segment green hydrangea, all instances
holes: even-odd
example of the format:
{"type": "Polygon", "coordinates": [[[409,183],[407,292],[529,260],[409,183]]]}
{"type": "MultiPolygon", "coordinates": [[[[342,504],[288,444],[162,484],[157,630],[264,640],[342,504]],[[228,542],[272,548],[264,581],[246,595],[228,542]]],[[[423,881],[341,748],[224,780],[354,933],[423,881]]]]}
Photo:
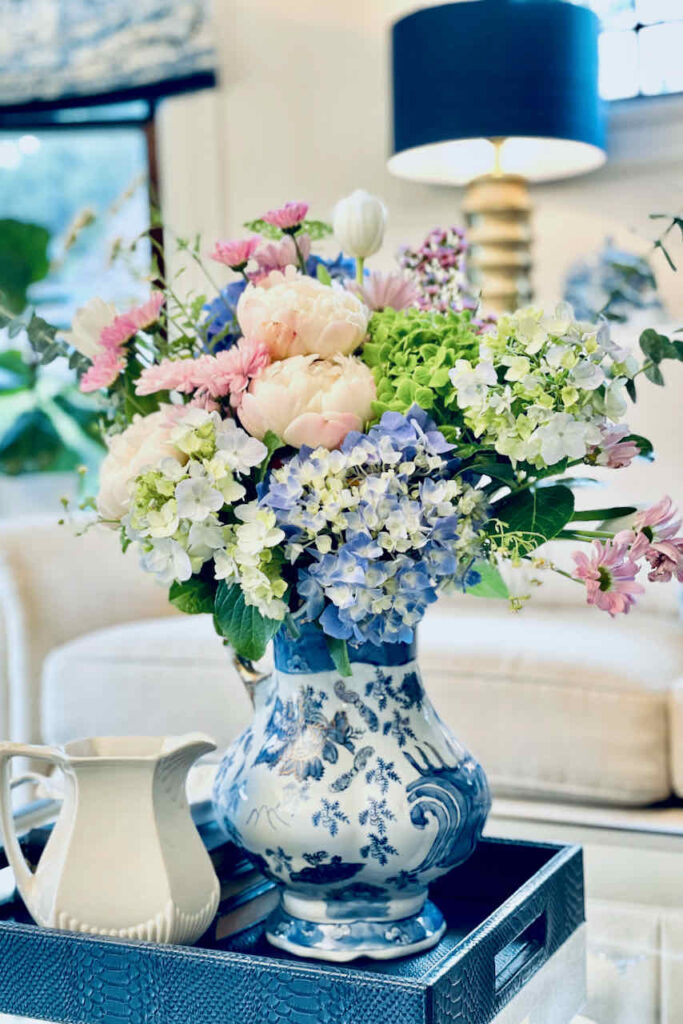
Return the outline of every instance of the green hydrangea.
{"type": "Polygon", "coordinates": [[[372,315],[369,326],[369,336],[362,353],[363,359],[374,373],[378,396],[373,404],[373,412],[377,420],[387,410],[405,413],[415,403],[428,412],[450,441],[459,437],[459,417],[449,373],[459,359],[478,361],[479,337],[472,323],[470,311],[441,313],[412,309],[401,311],[387,309],[372,315]]]}

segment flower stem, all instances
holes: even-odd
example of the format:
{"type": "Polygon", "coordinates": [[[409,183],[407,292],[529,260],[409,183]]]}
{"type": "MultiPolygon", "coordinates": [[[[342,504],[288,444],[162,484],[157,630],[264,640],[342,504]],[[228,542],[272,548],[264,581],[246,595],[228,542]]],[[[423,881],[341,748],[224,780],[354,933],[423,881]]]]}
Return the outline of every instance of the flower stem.
{"type": "Polygon", "coordinates": [[[306,265],[295,233],[291,235],[295,246],[299,268],[302,274],[306,274],[306,265]]]}
{"type": "Polygon", "coordinates": [[[365,261],[363,257],[357,257],[356,262],[356,279],[359,286],[362,287],[363,283],[364,269],[364,263],[365,261]]]}

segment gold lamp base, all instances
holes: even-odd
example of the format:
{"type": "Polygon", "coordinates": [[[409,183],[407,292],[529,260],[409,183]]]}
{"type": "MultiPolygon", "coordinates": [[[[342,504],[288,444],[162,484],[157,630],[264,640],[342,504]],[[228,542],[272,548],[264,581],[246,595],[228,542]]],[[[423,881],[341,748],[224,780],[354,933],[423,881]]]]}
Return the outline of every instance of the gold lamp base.
{"type": "Polygon", "coordinates": [[[501,174],[491,174],[474,179],[467,187],[463,208],[468,231],[468,270],[472,282],[480,291],[483,312],[497,314],[514,310],[529,303],[532,299],[531,276],[531,204],[526,179],[517,176],[501,174]]]}

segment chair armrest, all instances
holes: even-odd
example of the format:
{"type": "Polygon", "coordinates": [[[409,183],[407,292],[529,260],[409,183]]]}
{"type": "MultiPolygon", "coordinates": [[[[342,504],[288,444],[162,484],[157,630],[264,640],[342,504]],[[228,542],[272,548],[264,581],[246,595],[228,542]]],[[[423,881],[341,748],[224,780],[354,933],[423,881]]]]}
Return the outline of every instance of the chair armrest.
{"type": "MultiPolygon", "coordinates": [[[[79,538],[66,526],[60,526],[52,520],[30,519],[17,522],[9,520],[0,524],[0,608],[7,644],[0,675],[0,686],[4,686],[7,721],[3,734],[17,740],[37,742],[41,740],[40,705],[40,683],[43,660],[50,650],[88,632],[121,622],[163,616],[174,612],[167,600],[167,592],[141,571],[132,552],[125,556],[121,553],[117,534],[102,527],[95,527],[79,538]]],[[[0,715],[3,698],[0,693],[0,715]]]]}

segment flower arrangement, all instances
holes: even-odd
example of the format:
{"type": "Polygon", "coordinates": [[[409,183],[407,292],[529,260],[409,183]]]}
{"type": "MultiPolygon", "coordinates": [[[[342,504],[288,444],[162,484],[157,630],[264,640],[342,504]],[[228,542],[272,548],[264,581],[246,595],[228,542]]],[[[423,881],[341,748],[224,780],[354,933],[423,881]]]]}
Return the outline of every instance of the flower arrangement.
{"type": "MultiPolygon", "coordinates": [[[[361,191],[338,203],[331,227],[308,218],[307,203],[289,203],[248,224],[248,238],[217,242],[210,258],[233,279],[183,303],[170,285],[158,287],[143,306],[121,314],[97,299],[76,315],[73,332],[60,343],[80,371],[80,389],[103,394],[108,455],[102,467],[97,505],[100,519],[120,530],[124,547],[135,546],[143,568],[170,589],[170,600],[185,612],[211,612],[218,631],[242,658],[256,659],[277,631],[313,624],[323,632],[340,673],[348,673],[348,645],[409,642],[428,605],[449,588],[505,597],[500,561],[540,563],[535,550],[552,538],[594,542],[559,573],[586,586],[587,602],[611,613],[627,612],[643,588],[638,578],[644,570],[651,581],[683,579],[683,543],[678,516],[668,498],[645,512],[632,507],[576,511],[569,469],[583,464],[622,468],[652,451],[648,441],[631,433],[623,418],[640,374],[662,384],[661,362],[683,358],[683,344],[647,330],[640,339],[643,361],[611,341],[607,322],[579,322],[564,304],[549,315],[530,307],[493,321],[480,320],[464,285],[464,239],[455,229],[433,231],[417,249],[403,249],[393,273],[368,272],[364,264],[381,248],[387,211],[379,200],[361,191]],[[343,249],[334,261],[312,253],[313,244],[333,232],[343,249]]],[[[197,244],[181,243],[214,281],[197,244]]]]}

